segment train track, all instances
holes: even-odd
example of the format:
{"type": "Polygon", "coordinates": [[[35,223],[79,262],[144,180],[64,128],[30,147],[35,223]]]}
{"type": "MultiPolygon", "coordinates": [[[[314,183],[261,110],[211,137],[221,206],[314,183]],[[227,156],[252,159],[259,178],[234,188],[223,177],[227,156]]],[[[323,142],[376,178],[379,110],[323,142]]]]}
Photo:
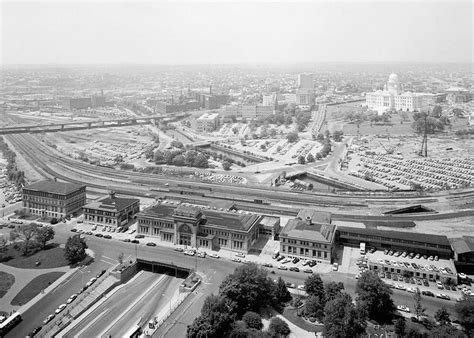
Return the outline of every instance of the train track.
{"type": "Polygon", "coordinates": [[[289,204],[367,208],[370,204],[391,206],[402,203],[421,204],[437,203],[439,198],[443,198],[460,200],[464,197],[473,198],[473,190],[462,192],[458,191],[430,196],[374,196],[369,193],[365,194],[359,193],[353,195],[318,192],[292,192],[280,191],[266,187],[255,187],[220,184],[201,182],[185,178],[165,177],[152,174],[125,171],[88,164],[81,161],[72,159],[43,144],[31,135],[21,134],[23,135],[11,135],[7,137],[17,151],[21,152],[28,161],[45,177],[56,177],[67,181],[85,183],[91,187],[103,189],[113,189],[118,192],[125,191],[141,196],[146,195],[153,195],[152,188],[168,186],[181,189],[185,193],[190,193],[198,189],[207,191],[207,197],[222,198],[226,195],[238,199],[240,195],[250,200],[285,202],[289,204]]]}

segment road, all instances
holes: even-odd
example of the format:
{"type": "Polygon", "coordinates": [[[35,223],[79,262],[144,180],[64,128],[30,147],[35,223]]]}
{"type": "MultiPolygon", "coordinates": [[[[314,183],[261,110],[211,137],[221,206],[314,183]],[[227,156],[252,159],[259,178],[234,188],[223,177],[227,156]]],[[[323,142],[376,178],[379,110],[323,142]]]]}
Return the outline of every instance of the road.
{"type": "Polygon", "coordinates": [[[177,286],[176,278],[166,275],[155,274],[150,272],[142,272],[138,277],[131,282],[126,284],[93,311],[80,323],[72,330],[67,333],[67,336],[92,337],[104,336],[121,337],[129,328],[138,323],[142,324],[147,323],[160,308],[168,305],[167,298],[176,290],[177,286]]]}

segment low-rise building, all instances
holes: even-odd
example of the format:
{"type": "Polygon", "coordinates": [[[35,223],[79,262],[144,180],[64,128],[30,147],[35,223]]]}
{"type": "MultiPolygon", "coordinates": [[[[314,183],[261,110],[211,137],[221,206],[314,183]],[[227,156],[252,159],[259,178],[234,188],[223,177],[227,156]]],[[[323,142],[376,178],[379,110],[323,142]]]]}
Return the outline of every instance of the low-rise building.
{"type": "Polygon", "coordinates": [[[259,230],[259,235],[262,236],[266,236],[276,240],[278,239],[281,229],[280,223],[280,219],[279,217],[269,216],[263,216],[261,220],[260,219],[259,230]]]}
{"type": "Polygon", "coordinates": [[[158,238],[162,241],[199,248],[217,250],[221,248],[241,252],[248,252],[258,238],[259,234],[259,226],[262,216],[232,211],[224,211],[201,208],[196,206],[177,204],[164,201],[151,206],[137,214],[138,224],[136,233],[158,238]]]}
{"type": "Polygon", "coordinates": [[[217,113],[205,113],[195,120],[196,130],[196,131],[201,132],[211,132],[216,130],[219,125],[219,114],[217,113]]]}
{"type": "Polygon", "coordinates": [[[322,262],[330,263],[335,253],[335,225],[331,224],[331,214],[327,212],[322,212],[311,209],[301,209],[296,218],[289,220],[285,227],[281,231],[280,236],[280,250],[281,254],[291,257],[303,258],[316,260],[322,262]]]}
{"type": "Polygon", "coordinates": [[[78,212],[86,203],[86,186],[81,184],[77,184],[62,182],[55,180],[44,180],[29,185],[23,188],[23,206],[30,214],[46,217],[62,218],[78,212]]]}
{"type": "Polygon", "coordinates": [[[453,254],[450,242],[446,236],[412,232],[380,230],[374,229],[358,228],[338,226],[337,231],[337,239],[340,243],[357,246],[361,243],[384,250],[385,249],[418,253],[429,256],[438,256],[441,258],[449,259],[453,257],[453,254]]]}
{"type": "Polygon", "coordinates": [[[92,225],[107,226],[115,227],[116,228],[127,224],[140,210],[140,203],[139,199],[116,197],[114,192],[110,192],[109,195],[96,201],[89,203],[83,207],[84,223],[92,225]]]}

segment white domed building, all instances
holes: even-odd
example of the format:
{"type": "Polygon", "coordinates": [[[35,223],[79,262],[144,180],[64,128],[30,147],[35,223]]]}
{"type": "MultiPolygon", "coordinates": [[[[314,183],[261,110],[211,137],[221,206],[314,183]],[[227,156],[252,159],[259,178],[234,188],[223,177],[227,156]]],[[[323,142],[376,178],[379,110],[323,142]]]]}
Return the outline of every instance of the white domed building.
{"type": "Polygon", "coordinates": [[[392,73],[389,77],[387,82],[384,86],[384,90],[378,90],[374,92],[366,94],[366,104],[368,108],[376,110],[380,114],[389,110],[400,110],[413,112],[416,111],[420,111],[428,106],[432,100],[433,94],[425,93],[421,93],[403,92],[402,86],[399,82],[397,74],[392,73]]]}

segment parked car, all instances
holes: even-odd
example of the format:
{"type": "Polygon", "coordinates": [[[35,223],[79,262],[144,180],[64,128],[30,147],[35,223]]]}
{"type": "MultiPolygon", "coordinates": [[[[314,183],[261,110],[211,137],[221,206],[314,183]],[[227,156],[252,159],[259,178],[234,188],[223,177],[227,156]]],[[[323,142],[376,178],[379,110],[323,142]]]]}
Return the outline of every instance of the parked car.
{"type": "Polygon", "coordinates": [[[204,252],[199,252],[198,251],[197,256],[201,258],[206,258],[206,253],[204,252]]]}
{"type": "Polygon", "coordinates": [[[295,284],[290,282],[287,282],[285,283],[288,288],[294,288],[297,286],[295,284]]]}
{"type": "Polygon", "coordinates": [[[45,325],[51,321],[55,316],[55,314],[50,314],[50,316],[49,314],[43,322],[44,326],[45,325]]]}
{"type": "Polygon", "coordinates": [[[96,276],[97,279],[101,277],[106,271],[105,269],[103,270],[101,270],[96,276]]]}
{"type": "Polygon", "coordinates": [[[332,270],[334,271],[338,271],[338,267],[339,267],[338,263],[333,263],[333,267],[332,270]]]}
{"type": "Polygon", "coordinates": [[[136,240],[137,239],[140,239],[146,237],[142,234],[139,234],[135,235],[136,240]]]}
{"type": "Polygon", "coordinates": [[[140,242],[140,241],[136,239],[134,239],[130,241],[132,242],[130,243],[139,244],[140,242]]]}
{"type": "Polygon", "coordinates": [[[285,267],[287,266],[281,265],[277,268],[280,270],[286,270],[289,268],[285,267]]]}
{"type": "Polygon", "coordinates": [[[429,296],[429,297],[433,297],[435,296],[434,293],[430,292],[432,291],[425,290],[421,292],[423,296],[424,295],[429,296]]]}
{"type": "Polygon", "coordinates": [[[277,257],[276,259],[277,261],[281,261],[286,258],[284,257],[286,256],[281,255],[277,257]]]}
{"type": "Polygon", "coordinates": [[[128,238],[124,239],[123,238],[123,242],[130,242],[132,241],[128,238]]]}
{"type": "Polygon", "coordinates": [[[73,294],[68,298],[67,303],[68,304],[69,304],[74,301],[77,297],[79,295],[75,294],[73,294]]]}
{"type": "Polygon", "coordinates": [[[297,257],[293,258],[292,263],[295,264],[299,262],[299,258],[295,258],[297,257]]]}
{"type": "Polygon", "coordinates": [[[313,270],[311,269],[306,269],[305,268],[304,273],[307,273],[312,274],[313,272],[313,270]]]}
{"type": "Polygon", "coordinates": [[[221,257],[217,254],[213,253],[209,253],[208,255],[210,256],[208,257],[217,258],[217,259],[221,257]]]}
{"type": "Polygon", "coordinates": [[[266,267],[272,268],[274,266],[270,263],[264,263],[263,266],[266,267]]]}
{"type": "Polygon", "coordinates": [[[149,246],[154,246],[152,247],[156,246],[156,243],[152,242],[147,242],[146,245],[149,246]]]}
{"type": "Polygon", "coordinates": [[[195,254],[196,253],[192,250],[185,250],[184,253],[185,255],[194,256],[195,254]]]}
{"type": "Polygon", "coordinates": [[[61,312],[65,309],[67,305],[66,304],[62,304],[55,310],[55,314],[59,314],[61,312]]]}
{"type": "Polygon", "coordinates": [[[231,259],[233,262],[240,262],[242,261],[238,258],[234,257],[231,259]]]}
{"type": "Polygon", "coordinates": [[[403,305],[397,305],[397,310],[409,313],[410,311],[411,310],[407,307],[403,305]]]}
{"type": "Polygon", "coordinates": [[[436,297],[441,299],[450,300],[450,297],[448,295],[440,293],[441,294],[437,294],[436,297]]]}
{"type": "Polygon", "coordinates": [[[237,257],[244,258],[246,257],[244,253],[237,253],[235,256],[237,257]]]}
{"type": "Polygon", "coordinates": [[[314,260],[310,260],[312,261],[309,261],[308,265],[311,267],[313,267],[317,264],[314,260]]]}
{"type": "Polygon", "coordinates": [[[100,233],[96,233],[95,236],[98,237],[104,237],[104,235],[100,233]]]}
{"type": "Polygon", "coordinates": [[[300,271],[298,267],[290,267],[289,270],[295,272],[299,272],[300,271]]]}
{"type": "Polygon", "coordinates": [[[178,252],[182,252],[185,250],[183,248],[177,247],[173,249],[178,252]]]}

